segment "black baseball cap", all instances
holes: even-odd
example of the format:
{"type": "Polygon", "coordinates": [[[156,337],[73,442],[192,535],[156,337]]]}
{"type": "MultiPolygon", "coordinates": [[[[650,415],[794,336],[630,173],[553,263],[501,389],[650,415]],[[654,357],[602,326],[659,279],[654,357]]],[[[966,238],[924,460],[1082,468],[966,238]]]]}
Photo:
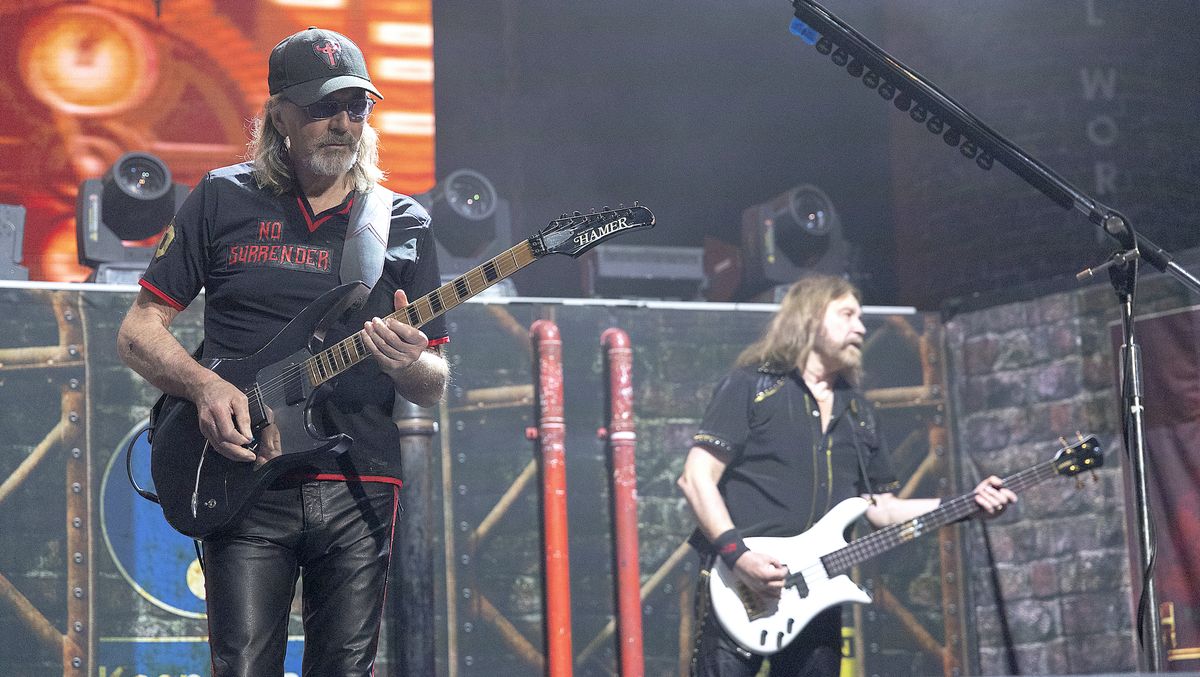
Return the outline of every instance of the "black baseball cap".
{"type": "Polygon", "coordinates": [[[284,39],[273,48],[269,61],[268,86],[271,95],[282,94],[291,101],[302,106],[309,105],[338,90],[353,87],[362,88],[381,99],[382,95],[371,82],[362,52],[353,41],[337,32],[310,27],[284,39]]]}

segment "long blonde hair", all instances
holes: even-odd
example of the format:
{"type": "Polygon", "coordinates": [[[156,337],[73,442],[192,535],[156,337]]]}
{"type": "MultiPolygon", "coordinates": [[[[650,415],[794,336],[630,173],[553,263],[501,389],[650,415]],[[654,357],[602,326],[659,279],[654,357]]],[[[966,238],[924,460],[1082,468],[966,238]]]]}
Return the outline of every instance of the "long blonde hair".
{"type": "MultiPolygon", "coordinates": [[[[253,161],[255,179],[259,186],[280,195],[295,188],[290,164],[287,139],[280,133],[271,120],[271,113],[285,101],[281,93],[269,98],[264,105],[262,113],[253,120],[250,140],[247,147],[247,157],[253,161]]],[[[349,173],[355,190],[360,193],[368,192],[372,187],[385,179],[386,173],[378,167],[379,153],[378,133],[365,121],[362,134],[357,147],[357,158],[349,173]]]]}
{"type": "MultiPolygon", "coordinates": [[[[783,372],[805,365],[820,335],[826,310],[831,302],[852,293],[861,304],[861,293],[851,282],[839,277],[814,274],[800,279],[789,288],[781,302],[780,308],[770,321],[760,338],[742,351],[736,361],[737,366],[757,366],[783,372]]],[[[849,381],[856,384],[861,380],[861,367],[856,367],[843,374],[849,381]]]]}

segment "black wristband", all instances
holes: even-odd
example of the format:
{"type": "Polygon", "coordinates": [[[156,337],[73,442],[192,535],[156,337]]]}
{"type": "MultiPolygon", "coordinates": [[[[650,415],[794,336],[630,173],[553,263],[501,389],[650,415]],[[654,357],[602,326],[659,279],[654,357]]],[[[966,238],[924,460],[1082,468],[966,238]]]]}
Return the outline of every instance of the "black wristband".
{"type": "Polygon", "coordinates": [[[748,550],[738,530],[735,528],[727,531],[718,536],[713,543],[714,547],[721,558],[728,568],[732,570],[738,558],[748,550]]]}

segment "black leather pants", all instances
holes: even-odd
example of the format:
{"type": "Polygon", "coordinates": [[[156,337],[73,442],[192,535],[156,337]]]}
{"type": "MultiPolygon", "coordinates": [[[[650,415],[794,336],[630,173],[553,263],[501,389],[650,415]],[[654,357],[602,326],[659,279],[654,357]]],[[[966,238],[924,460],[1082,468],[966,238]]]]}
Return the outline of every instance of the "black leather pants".
{"type": "Polygon", "coordinates": [[[303,671],[305,677],[366,677],[371,674],[377,648],[399,487],[383,483],[349,483],[338,481],[309,481],[268,489],[230,533],[204,540],[205,581],[213,677],[270,677],[283,675],[289,613],[298,576],[303,571],[302,593],[305,636],[303,671]]]}
{"type": "MultiPolygon", "coordinates": [[[[758,674],[764,659],[741,648],[725,633],[711,609],[708,581],[711,564],[702,570],[696,592],[695,626],[696,630],[691,667],[691,677],[753,677],[758,674]]],[[[841,661],[841,607],[833,607],[818,614],[786,648],[769,657],[769,677],[839,677],[841,661]]]]}

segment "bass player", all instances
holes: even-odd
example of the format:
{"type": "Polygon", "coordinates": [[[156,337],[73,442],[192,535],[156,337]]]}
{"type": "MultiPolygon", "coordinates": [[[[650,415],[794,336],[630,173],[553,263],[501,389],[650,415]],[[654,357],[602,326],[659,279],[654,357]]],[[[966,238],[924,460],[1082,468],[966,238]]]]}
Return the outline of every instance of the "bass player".
{"type": "MultiPolygon", "coordinates": [[[[699,522],[691,541],[705,560],[696,597],[696,625],[691,672],[694,677],[752,677],[760,670],[764,657],[745,650],[729,637],[711,612],[707,577],[718,556],[753,595],[779,598],[788,569],[773,555],[748,549],[743,538],[755,536],[791,537],[805,532],[835,504],[856,495],[872,501],[865,518],[875,528],[901,523],[938,507],[940,499],[902,499],[892,493],[899,487],[872,408],[859,390],[864,333],[860,292],[844,279],[816,274],[792,284],[761,338],[741,352],[734,369],[718,382],[677,482],[699,522]]],[[[841,606],[833,606],[816,616],[791,643],[770,657],[770,677],[837,677],[841,666],[841,606]]],[[[1017,498],[993,475],[975,487],[975,500],[986,514],[996,515],[1017,498]]]]}

